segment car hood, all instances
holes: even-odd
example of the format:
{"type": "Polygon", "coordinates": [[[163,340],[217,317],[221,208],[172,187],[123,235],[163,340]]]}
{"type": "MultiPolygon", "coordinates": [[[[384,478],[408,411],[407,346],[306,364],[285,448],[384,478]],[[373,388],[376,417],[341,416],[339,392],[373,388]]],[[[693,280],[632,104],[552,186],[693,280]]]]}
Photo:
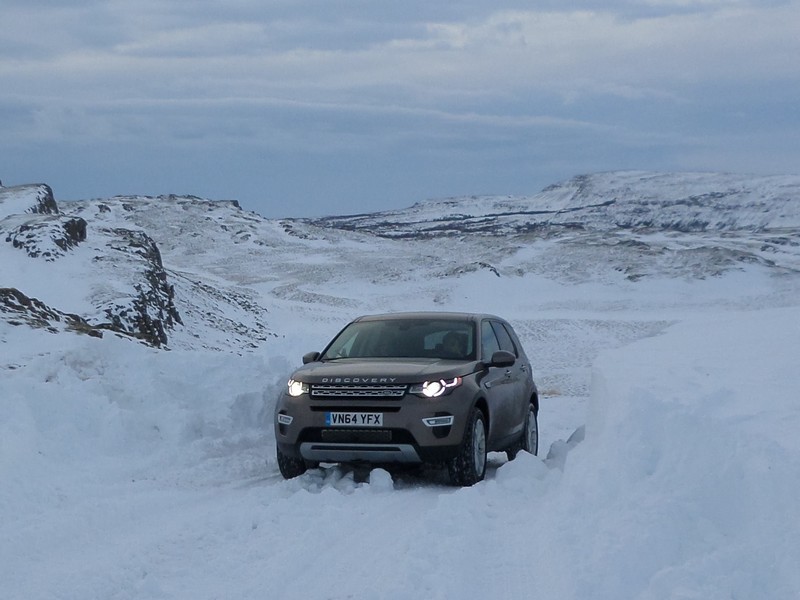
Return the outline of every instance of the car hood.
{"type": "Polygon", "coordinates": [[[460,361],[423,358],[419,359],[340,359],[329,361],[308,363],[294,373],[293,379],[307,383],[367,385],[420,383],[427,380],[446,379],[467,375],[475,371],[477,363],[473,361],[460,361]]]}

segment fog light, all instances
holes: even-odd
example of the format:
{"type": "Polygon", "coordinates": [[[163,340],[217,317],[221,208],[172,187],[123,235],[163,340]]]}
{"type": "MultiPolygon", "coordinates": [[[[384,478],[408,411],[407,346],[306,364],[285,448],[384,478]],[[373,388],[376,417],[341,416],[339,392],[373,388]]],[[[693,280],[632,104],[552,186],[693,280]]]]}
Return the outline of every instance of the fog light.
{"type": "Polygon", "coordinates": [[[278,414],[277,416],[277,420],[279,424],[284,425],[291,425],[292,422],[294,418],[286,414],[278,414]]]}
{"type": "Polygon", "coordinates": [[[424,424],[429,427],[436,427],[451,426],[454,421],[454,416],[439,416],[427,418],[422,419],[424,424]]]}

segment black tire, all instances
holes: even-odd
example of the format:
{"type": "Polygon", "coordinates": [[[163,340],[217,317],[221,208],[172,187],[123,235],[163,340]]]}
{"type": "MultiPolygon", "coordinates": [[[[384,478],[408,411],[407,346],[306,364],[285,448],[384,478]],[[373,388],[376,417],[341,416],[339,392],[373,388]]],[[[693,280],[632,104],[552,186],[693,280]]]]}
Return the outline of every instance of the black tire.
{"type": "Polygon", "coordinates": [[[522,434],[519,440],[510,448],[506,449],[506,454],[509,461],[514,459],[521,450],[528,452],[536,456],[538,452],[538,420],[534,405],[530,403],[522,434]]]}
{"type": "Polygon", "coordinates": [[[482,480],[485,474],[487,459],[485,418],[481,410],[474,407],[458,455],[448,462],[448,469],[451,483],[456,486],[469,487],[482,480]]]}
{"type": "Polygon", "coordinates": [[[530,404],[525,429],[523,433],[522,444],[522,450],[523,450],[533,455],[538,455],[538,444],[539,440],[538,431],[538,418],[533,404],[530,404]]]}
{"type": "Polygon", "coordinates": [[[286,479],[291,479],[301,475],[306,472],[307,468],[306,462],[302,459],[288,456],[282,452],[278,447],[276,453],[279,469],[282,476],[286,479]]]}

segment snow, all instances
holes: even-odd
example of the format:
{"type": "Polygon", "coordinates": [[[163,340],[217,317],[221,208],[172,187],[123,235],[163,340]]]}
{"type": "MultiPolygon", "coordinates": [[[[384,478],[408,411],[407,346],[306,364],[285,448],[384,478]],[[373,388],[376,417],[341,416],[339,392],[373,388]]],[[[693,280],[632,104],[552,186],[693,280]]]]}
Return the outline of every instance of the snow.
{"type": "Polygon", "coordinates": [[[382,232],[387,235],[404,235],[408,232],[477,231],[490,224],[495,227],[513,229],[521,225],[579,223],[588,228],[604,229],[611,225],[626,227],[669,225],[694,231],[744,229],[756,231],[766,228],[794,228],[798,226],[797,195],[800,190],[800,177],[791,175],[763,176],[710,173],[657,173],[638,171],[617,171],[582,176],[551,186],[532,196],[474,196],[422,202],[407,209],[370,214],[323,218],[316,221],[382,232]]]}
{"type": "MultiPolygon", "coordinates": [[[[393,240],[368,240],[359,234],[284,241],[276,223],[268,248],[244,240],[235,251],[220,237],[187,256],[178,240],[162,253],[167,270],[223,280],[227,263],[232,281],[269,306],[268,321],[273,333],[250,351],[220,351],[189,341],[190,333],[175,330],[170,350],[158,350],[108,333],[103,339],[0,322],[0,596],[5,599],[385,599],[513,598],[571,599],[795,599],[800,597],[800,439],[800,369],[800,300],[797,271],[787,268],[774,275],[759,263],[698,280],[658,269],[634,283],[606,263],[600,276],[573,283],[552,262],[533,272],[520,266],[576,250],[545,239],[513,253],[498,250],[494,263],[502,277],[484,268],[446,276],[461,257],[438,255],[442,242],[413,242],[412,249],[393,240]],[[320,348],[348,319],[364,311],[434,309],[489,310],[512,320],[530,354],[541,391],[540,456],[491,454],[487,480],[467,489],[448,487],[445,474],[435,469],[397,473],[326,465],[287,482],[281,478],[274,457],[273,406],[286,378],[305,352],[320,348]]],[[[46,291],[58,271],[15,267],[13,249],[2,247],[0,280],[46,291]]],[[[235,319],[239,314],[222,302],[207,307],[235,319]]],[[[87,277],[71,263],[65,262],[68,277],[87,277]]],[[[179,294],[190,295],[189,284],[174,278],[179,294]]],[[[82,299],[74,289],[65,297],[76,304],[82,299]]]]}
{"type": "Polygon", "coordinates": [[[280,341],[241,357],[204,351],[157,351],[109,335],[100,340],[2,326],[3,347],[13,343],[26,364],[3,372],[0,412],[0,575],[2,598],[439,598],[522,597],[557,598],[795,598],[800,591],[800,521],[796,501],[800,488],[798,333],[800,309],[795,307],[692,315],[658,335],[599,352],[592,364],[590,396],[578,411],[569,398],[545,397],[541,408],[542,456],[522,455],[512,463],[492,454],[489,479],[469,489],[449,488],[437,473],[392,475],[378,468],[367,474],[332,466],[283,482],[272,457],[271,405],[294,361],[283,357],[280,341]],[[566,442],[573,431],[585,426],[585,440],[566,442]]]}
{"type": "Polygon", "coordinates": [[[47,189],[41,185],[14,186],[7,188],[0,185],[0,219],[13,215],[27,213],[31,213],[42,208],[42,204],[47,196],[47,189]]]}

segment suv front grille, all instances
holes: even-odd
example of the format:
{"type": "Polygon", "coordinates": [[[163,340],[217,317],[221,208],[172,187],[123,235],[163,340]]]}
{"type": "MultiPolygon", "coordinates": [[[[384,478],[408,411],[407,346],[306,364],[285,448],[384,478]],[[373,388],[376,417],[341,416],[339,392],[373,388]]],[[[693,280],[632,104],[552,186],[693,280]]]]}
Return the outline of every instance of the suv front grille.
{"type": "Polygon", "coordinates": [[[407,385],[366,385],[362,386],[344,385],[334,385],[312,384],[310,393],[312,397],[319,398],[399,398],[405,395],[407,389],[407,385]]]}
{"type": "Polygon", "coordinates": [[[403,429],[363,429],[305,428],[298,437],[298,443],[377,443],[410,444],[415,445],[416,441],[411,433],[403,429]]]}
{"type": "Polygon", "coordinates": [[[392,441],[392,434],[391,430],[365,430],[361,429],[355,430],[341,429],[324,429],[320,431],[320,437],[323,442],[346,443],[388,443],[392,441]]]}

